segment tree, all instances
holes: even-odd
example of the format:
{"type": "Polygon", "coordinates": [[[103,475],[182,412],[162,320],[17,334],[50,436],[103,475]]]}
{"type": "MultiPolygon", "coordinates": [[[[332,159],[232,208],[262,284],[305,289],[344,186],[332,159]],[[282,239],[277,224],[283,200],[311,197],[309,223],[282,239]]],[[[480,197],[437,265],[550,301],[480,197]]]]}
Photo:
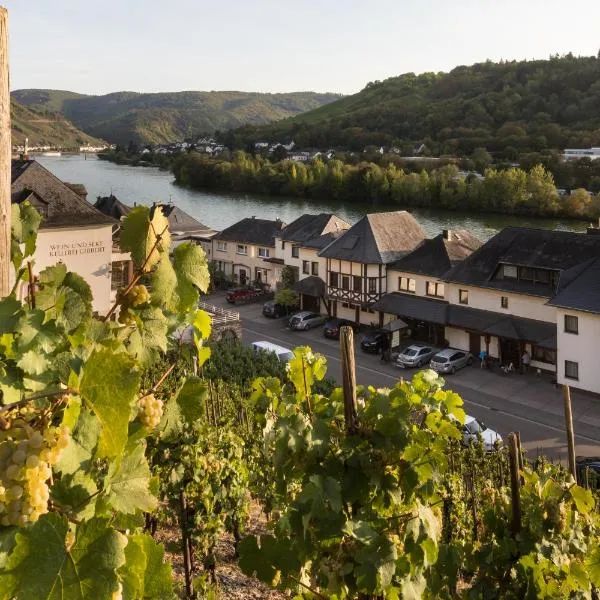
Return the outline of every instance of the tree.
{"type": "Polygon", "coordinates": [[[282,268],[280,282],[282,288],[287,289],[291,289],[296,281],[296,272],[290,265],[286,265],[282,268]]]}
{"type": "Polygon", "coordinates": [[[477,171],[483,174],[486,168],[490,166],[492,162],[492,158],[488,151],[484,148],[480,147],[475,149],[472,154],[471,158],[477,171]]]}
{"type": "Polygon", "coordinates": [[[583,217],[588,215],[591,204],[592,198],[590,194],[587,190],[580,188],[572,191],[571,192],[564,202],[563,209],[566,214],[570,216],[583,217]]]}
{"type": "Polygon", "coordinates": [[[289,308],[293,308],[299,306],[299,298],[298,294],[289,288],[280,288],[276,293],[274,298],[276,303],[289,308]]]}

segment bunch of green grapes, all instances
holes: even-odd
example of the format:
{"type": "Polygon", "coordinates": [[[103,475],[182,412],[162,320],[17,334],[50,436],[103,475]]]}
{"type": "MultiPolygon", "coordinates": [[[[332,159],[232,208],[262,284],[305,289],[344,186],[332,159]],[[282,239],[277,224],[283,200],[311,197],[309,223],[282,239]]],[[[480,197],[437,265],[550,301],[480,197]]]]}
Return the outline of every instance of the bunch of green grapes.
{"type": "Polygon", "coordinates": [[[138,415],[143,425],[149,429],[154,429],[161,421],[163,413],[163,404],[161,400],[157,398],[152,394],[150,394],[140,398],[138,404],[139,410],[138,415]]]}
{"type": "Polygon", "coordinates": [[[145,285],[140,284],[135,286],[131,289],[127,295],[126,299],[129,306],[137,307],[147,303],[150,301],[150,295],[148,290],[145,285]]]}
{"type": "Polygon", "coordinates": [[[69,444],[69,432],[66,427],[48,428],[43,434],[34,429],[21,419],[16,419],[9,428],[1,433],[0,450],[0,524],[4,526],[14,525],[23,526],[37,521],[41,515],[48,512],[49,489],[48,482],[51,477],[51,466],[56,463],[63,449],[69,444]]]}

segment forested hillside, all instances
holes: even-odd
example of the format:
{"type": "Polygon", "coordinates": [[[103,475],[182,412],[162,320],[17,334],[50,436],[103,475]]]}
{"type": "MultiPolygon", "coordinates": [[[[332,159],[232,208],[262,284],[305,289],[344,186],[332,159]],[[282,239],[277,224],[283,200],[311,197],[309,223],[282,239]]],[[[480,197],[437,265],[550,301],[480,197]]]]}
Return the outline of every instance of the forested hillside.
{"type": "Polygon", "coordinates": [[[151,143],[169,143],[204,132],[233,128],[246,124],[261,125],[319,107],[341,97],[335,94],[319,94],[312,92],[301,92],[285,94],[266,94],[229,91],[219,92],[207,92],[191,91],[172,93],[143,94],[131,92],[120,92],[99,96],[88,96],[60,90],[46,90],[28,89],[13,91],[12,96],[21,103],[39,111],[59,112],[89,134],[102,138],[117,144],[126,144],[132,141],[138,144],[151,143]]]}
{"type": "Polygon", "coordinates": [[[95,146],[102,145],[101,141],[79,130],[61,114],[50,112],[41,113],[27,108],[12,99],[11,103],[12,145],[22,145],[27,137],[31,146],[50,146],[65,149],[78,149],[83,145],[91,145],[95,146]]]}
{"type": "Polygon", "coordinates": [[[367,145],[397,145],[406,153],[412,151],[414,145],[424,142],[429,153],[436,155],[450,154],[469,155],[477,148],[483,147],[499,158],[514,160],[523,153],[570,147],[587,147],[600,144],[600,60],[595,57],[574,57],[569,55],[546,60],[479,63],[471,66],[460,66],[447,73],[405,74],[379,82],[370,83],[360,92],[296,117],[261,128],[246,127],[235,132],[234,140],[239,147],[255,139],[276,139],[293,138],[298,146],[323,148],[338,147],[361,151],[367,145]]]}

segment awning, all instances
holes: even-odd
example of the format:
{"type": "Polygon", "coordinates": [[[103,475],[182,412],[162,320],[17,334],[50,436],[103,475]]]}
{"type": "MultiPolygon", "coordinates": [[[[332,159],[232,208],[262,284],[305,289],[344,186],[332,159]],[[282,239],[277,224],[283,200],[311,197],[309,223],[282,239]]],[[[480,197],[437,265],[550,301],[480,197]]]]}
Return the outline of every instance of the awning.
{"type": "Polygon", "coordinates": [[[319,276],[309,276],[294,283],[292,287],[293,290],[301,294],[314,297],[324,297],[326,292],[326,284],[319,276]]]}
{"type": "Polygon", "coordinates": [[[496,323],[507,315],[495,313],[491,311],[487,311],[459,305],[450,305],[448,310],[447,321],[447,325],[475,331],[484,331],[489,327],[496,323]]]}
{"type": "Polygon", "coordinates": [[[385,331],[393,332],[401,330],[406,328],[409,326],[401,319],[395,319],[382,327],[381,329],[385,331]]]}
{"type": "Polygon", "coordinates": [[[384,295],[370,307],[374,310],[377,310],[388,314],[392,314],[407,318],[430,322],[442,325],[446,325],[446,313],[449,305],[445,301],[399,293],[392,293],[384,295]]]}

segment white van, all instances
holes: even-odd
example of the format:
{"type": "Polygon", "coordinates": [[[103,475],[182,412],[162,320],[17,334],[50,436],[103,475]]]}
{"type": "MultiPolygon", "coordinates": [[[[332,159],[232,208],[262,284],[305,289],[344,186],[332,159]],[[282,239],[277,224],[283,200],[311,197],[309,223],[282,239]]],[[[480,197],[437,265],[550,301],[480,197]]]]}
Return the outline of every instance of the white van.
{"type": "Polygon", "coordinates": [[[257,341],[251,343],[252,349],[256,352],[262,351],[267,352],[271,352],[277,355],[278,359],[282,362],[286,363],[294,357],[294,355],[292,351],[284,347],[265,341],[257,341]]]}

